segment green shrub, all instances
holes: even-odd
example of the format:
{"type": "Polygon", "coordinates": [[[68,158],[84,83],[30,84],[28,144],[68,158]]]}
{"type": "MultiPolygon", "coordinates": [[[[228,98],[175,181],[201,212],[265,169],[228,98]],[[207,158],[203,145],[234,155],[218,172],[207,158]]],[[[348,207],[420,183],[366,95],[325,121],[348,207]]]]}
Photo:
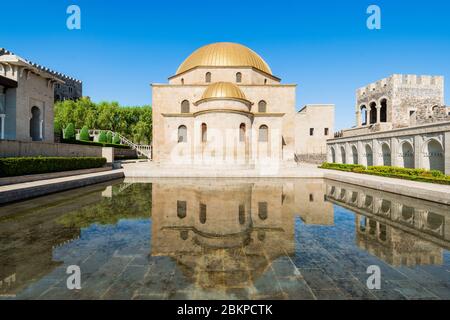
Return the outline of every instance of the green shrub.
{"type": "Polygon", "coordinates": [[[447,176],[440,171],[434,170],[417,169],[385,166],[371,166],[367,167],[360,165],[330,163],[323,163],[319,168],[337,170],[350,172],[367,174],[395,178],[410,180],[415,181],[426,182],[450,185],[450,176],[447,176]]]}
{"type": "Polygon", "coordinates": [[[35,174],[55,172],[85,169],[103,167],[106,163],[106,159],[99,157],[19,157],[15,158],[0,158],[0,176],[2,177],[26,175],[35,174]]]}
{"type": "Polygon", "coordinates": [[[320,168],[327,169],[334,169],[342,171],[348,171],[350,172],[356,169],[365,169],[365,167],[361,165],[355,164],[342,164],[332,163],[328,163],[324,162],[320,167],[320,168]]]}
{"type": "Polygon", "coordinates": [[[113,144],[103,143],[92,141],[72,140],[67,140],[63,139],[62,143],[73,144],[85,145],[103,147],[111,147],[125,149],[130,149],[130,147],[126,145],[118,144],[113,144]]]}
{"type": "Polygon", "coordinates": [[[113,144],[120,144],[121,142],[121,141],[119,133],[115,133],[115,134],[112,141],[113,144]]]}
{"type": "Polygon", "coordinates": [[[83,127],[80,132],[79,140],[84,141],[90,141],[90,137],[88,128],[87,126],[83,126],[83,127]]]}
{"type": "Polygon", "coordinates": [[[75,139],[75,128],[73,123],[69,123],[65,129],[64,129],[63,133],[63,137],[64,139],[73,140],[75,139]]]}
{"type": "Polygon", "coordinates": [[[105,132],[106,131],[100,131],[99,137],[98,140],[99,143],[107,143],[107,136],[105,132]]]}
{"type": "Polygon", "coordinates": [[[106,142],[110,144],[112,143],[112,136],[113,138],[112,133],[111,131],[108,131],[106,135],[106,140],[107,140],[106,142]]]}

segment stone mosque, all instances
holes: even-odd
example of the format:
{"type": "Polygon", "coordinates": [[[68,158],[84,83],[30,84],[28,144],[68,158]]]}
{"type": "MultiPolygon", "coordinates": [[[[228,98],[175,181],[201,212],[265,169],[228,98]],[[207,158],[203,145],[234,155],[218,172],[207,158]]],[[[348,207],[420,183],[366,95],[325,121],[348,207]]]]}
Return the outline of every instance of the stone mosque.
{"type": "Polygon", "coordinates": [[[307,157],[325,160],[326,154],[326,140],[332,137],[334,122],[334,105],[308,105],[296,112],[296,84],[282,84],[281,79],[274,75],[270,67],[257,53],[242,45],[234,43],[214,43],[199,48],[183,61],[167,84],[152,84],[153,128],[153,161],[161,165],[209,166],[256,167],[260,165],[282,165],[295,164],[295,160],[307,157]]]}

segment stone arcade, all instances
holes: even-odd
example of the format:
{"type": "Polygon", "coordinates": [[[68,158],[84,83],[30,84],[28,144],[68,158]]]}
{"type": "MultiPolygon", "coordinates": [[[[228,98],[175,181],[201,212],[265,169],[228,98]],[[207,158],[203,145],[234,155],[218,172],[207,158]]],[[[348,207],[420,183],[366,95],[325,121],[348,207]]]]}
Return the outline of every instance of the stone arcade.
{"type": "Polygon", "coordinates": [[[439,76],[396,75],[392,76],[357,90],[356,97],[356,127],[336,133],[335,138],[327,141],[328,151],[328,162],[355,164],[361,164],[366,166],[377,165],[393,166],[409,168],[421,168],[431,170],[438,170],[450,175],[450,107],[444,105],[444,78],[439,76]]]}

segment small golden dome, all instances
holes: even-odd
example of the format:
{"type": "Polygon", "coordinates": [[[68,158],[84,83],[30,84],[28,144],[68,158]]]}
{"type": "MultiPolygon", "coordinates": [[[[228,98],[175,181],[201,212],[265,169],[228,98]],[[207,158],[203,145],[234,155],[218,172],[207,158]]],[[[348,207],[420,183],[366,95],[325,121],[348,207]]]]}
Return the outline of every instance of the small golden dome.
{"type": "Polygon", "coordinates": [[[208,99],[233,99],[242,100],[247,103],[250,103],[247,99],[244,94],[238,86],[232,83],[228,82],[217,82],[208,86],[201,97],[200,101],[208,99]]]}
{"type": "Polygon", "coordinates": [[[179,67],[176,74],[179,74],[199,66],[214,67],[252,67],[271,75],[272,75],[272,71],[266,62],[256,53],[247,47],[236,43],[222,42],[207,45],[200,48],[193,52],[179,67]]]}

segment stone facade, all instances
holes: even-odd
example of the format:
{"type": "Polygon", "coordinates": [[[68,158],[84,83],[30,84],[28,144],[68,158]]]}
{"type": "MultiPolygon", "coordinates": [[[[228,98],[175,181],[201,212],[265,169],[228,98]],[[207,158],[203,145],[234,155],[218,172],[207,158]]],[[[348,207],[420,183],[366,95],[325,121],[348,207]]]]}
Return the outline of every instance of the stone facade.
{"type": "MultiPolygon", "coordinates": [[[[28,63],[32,66],[38,69],[46,72],[57,78],[62,81],[57,83],[54,87],[54,101],[75,100],[82,98],[82,81],[63,74],[59,72],[49,69],[32,62],[22,59],[28,63]]],[[[7,55],[13,55],[15,54],[3,48],[0,48],[0,56],[7,55]]]]}
{"type": "MultiPolygon", "coordinates": [[[[201,55],[195,51],[181,66],[188,64],[193,67],[187,69],[180,67],[176,74],[169,78],[169,84],[152,84],[153,128],[153,160],[159,164],[195,166],[266,166],[294,163],[298,139],[307,139],[302,130],[298,130],[297,123],[304,124],[296,114],[296,84],[281,84],[279,78],[273,75],[264,61],[251,50],[240,45],[227,43],[209,45],[199,49],[209,48],[207,52],[201,55]],[[215,96],[204,96],[219,84],[226,89],[217,91],[215,96]],[[180,142],[180,129],[186,132],[186,138],[180,142]],[[214,54],[212,46],[220,48],[214,54]],[[203,140],[203,133],[207,130],[207,137],[203,140]]],[[[319,151],[325,149],[325,139],[311,141],[319,151]]],[[[332,114],[331,108],[326,108],[327,120],[332,114]]],[[[330,124],[329,131],[334,130],[330,124]]]]}
{"type": "Polygon", "coordinates": [[[344,130],[341,135],[347,136],[406,127],[413,125],[450,120],[450,116],[448,112],[448,107],[444,106],[444,79],[442,76],[408,75],[394,74],[394,75],[358,89],[356,92],[356,127],[348,130],[344,130]]]}
{"type": "Polygon", "coordinates": [[[67,86],[74,86],[75,90],[70,90],[71,95],[64,96],[73,99],[81,97],[81,82],[26,60],[4,49],[0,49],[0,139],[27,141],[37,141],[54,142],[54,129],[53,124],[54,116],[53,109],[55,98],[55,90],[62,90],[67,86]],[[63,79],[68,81],[66,84],[63,79]]]}
{"type": "Polygon", "coordinates": [[[55,102],[57,101],[72,100],[76,100],[80,99],[83,95],[82,94],[82,81],[57,73],[56,72],[56,76],[65,83],[58,83],[55,87],[55,93],[54,91],[55,98],[55,102]]]}
{"type": "Polygon", "coordinates": [[[301,162],[320,163],[326,161],[326,140],[332,137],[334,128],[334,112],[335,106],[331,104],[324,104],[322,105],[307,105],[298,112],[295,119],[296,137],[296,148],[295,146],[297,160],[301,162]]]}
{"type": "Polygon", "coordinates": [[[335,138],[327,141],[329,162],[360,164],[368,166],[375,165],[381,165],[438,170],[450,175],[450,118],[449,107],[444,105],[444,78],[439,76],[395,75],[357,90],[356,97],[356,127],[344,130],[335,134],[335,138]]]}

